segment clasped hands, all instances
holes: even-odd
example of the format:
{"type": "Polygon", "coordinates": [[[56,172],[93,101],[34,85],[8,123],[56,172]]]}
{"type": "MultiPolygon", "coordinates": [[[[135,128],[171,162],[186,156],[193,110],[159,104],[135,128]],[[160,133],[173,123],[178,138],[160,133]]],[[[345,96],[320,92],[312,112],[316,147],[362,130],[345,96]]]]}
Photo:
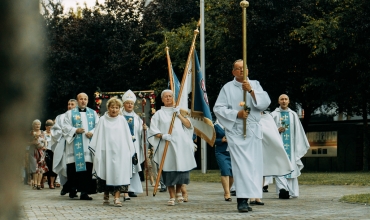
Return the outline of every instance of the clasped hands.
{"type": "MultiPolygon", "coordinates": [[[[77,128],[76,131],[77,134],[81,134],[85,132],[86,131],[82,128],[77,128]]],[[[88,132],[85,134],[87,138],[92,138],[93,134],[94,133],[88,132]]]]}

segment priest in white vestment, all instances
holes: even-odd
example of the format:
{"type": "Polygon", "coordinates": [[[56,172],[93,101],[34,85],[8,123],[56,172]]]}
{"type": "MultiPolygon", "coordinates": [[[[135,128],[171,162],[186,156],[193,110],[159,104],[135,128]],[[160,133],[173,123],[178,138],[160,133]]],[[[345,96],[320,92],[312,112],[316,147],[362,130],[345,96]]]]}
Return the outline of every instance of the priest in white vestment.
{"type": "Polygon", "coordinates": [[[136,100],[136,96],[131,90],[127,90],[122,97],[123,104],[122,113],[123,116],[127,121],[132,136],[132,140],[135,147],[135,152],[137,156],[138,162],[133,168],[133,172],[128,192],[128,196],[125,195],[126,200],[130,197],[137,197],[136,193],[138,194],[143,193],[143,189],[140,178],[139,172],[142,171],[141,164],[145,161],[144,152],[144,145],[143,130],[146,130],[146,124],[143,128],[143,122],[141,118],[134,112],[134,107],[136,100]]]}
{"type": "Polygon", "coordinates": [[[238,206],[237,207],[240,212],[247,212],[252,210],[248,205],[248,198],[262,198],[263,162],[262,140],[263,136],[261,126],[259,122],[261,118],[261,111],[264,111],[269,105],[271,101],[267,93],[263,89],[258,81],[254,80],[243,80],[243,60],[234,61],[232,73],[235,78],[231,81],[224,85],[219,94],[213,110],[220,124],[224,126],[230,153],[238,206]],[[243,121],[247,119],[246,134],[246,139],[243,134],[243,121]],[[247,103],[242,103],[243,99],[243,92],[247,97],[247,103]],[[247,112],[244,107],[245,104],[251,109],[247,112]]]}
{"type": "MultiPolygon", "coordinates": [[[[53,167],[52,168],[55,173],[57,173],[60,179],[60,184],[63,186],[60,195],[64,195],[70,191],[70,186],[67,177],[67,168],[65,152],[66,142],[62,129],[65,116],[65,112],[61,114],[56,117],[54,126],[51,129],[52,140],[52,144],[51,148],[54,153],[53,163],[53,167]]],[[[68,110],[74,109],[77,105],[77,100],[71,98],[68,102],[68,110]]]]}
{"type": "Polygon", "coordinates": [[[69,197],[72,198],[76,197],[77,190],[81,192],[80,200],[92,200],[92,198],[87,195],[91,193],[92,183],[92,167],[93,167],[91,154],[88,148],[89,144],[94,132],[94,129],[99,120],[97,113],[92,109],[87,107],[88,101],[88,96],[84,93],[80,93],[77,97],[78,107],[75,108],[66,112],[62,128],[66,142],[65,155],[66,153],[67,172],[68,180],[71,186],[69,197]]]}
{"type": "Polygon", "coordinates": [[[94,156],[94,170],[99,181],[99,189],[104,192],[104,200],[103,205],[109,205],[109,192],[114,196],[114,206],[121,207],[122,205],[120,198],[120,193],[127,193],[128,187],[130,184],[130,179],[132,175],[132,156],[135,152],[129,128],[127,122],[124,117],[120,114],[122,103],[120,100],[114,97],[108,100],[107,105],[108,112],[105,113],[100,119],[98,124],[95,129],[93,137],[90,144],[90,149],[94,156]]]}
{"type": "Polygon", "coordinates": [[[299,196],[299,192],[298,177],[301,173],[300,171],[304,166],[301,159],[307,152],[310,147],[304,130],[299,119],[298,115],[288,107],[289,103],[289,98],[286,94],[281,94],[278,101],[280,106],[271,113],[277,126],[282,138],[285,150],[289,158],[294,170],[291,174],[284,176],[275,177],[276,184],[277,190],[279,194],[279,198],[284,199],[288,199],[291,197],[295,198],[299,196]]]}
{"type": "Polygon", "coordinates": [[[172,206],[175,205],[175,195],[178,203],[185,202],[181,192],[181,186],[184,184],[189,184],[190,180],[190,170],[196,168],[196,164],[193,152],[194,145],[192,139],[194,128],[189,120],[180,114],[180,107],[173,108],[173,92],[170,90],[164,90],[161,94],[162,101],[165,105],[152,116],[148,137],[148,140],[153,147],[154,153],[153,160],[154,158],[155,163],[160,164],[161,162],[165,144],[168,140],[169,143],[164,163],[162,175],[164,183],[168,188],[170,199],[166,205],[172,206]],[[172,134],[168,133],[174,112],[176,115],[173,126],[172,134]]]}

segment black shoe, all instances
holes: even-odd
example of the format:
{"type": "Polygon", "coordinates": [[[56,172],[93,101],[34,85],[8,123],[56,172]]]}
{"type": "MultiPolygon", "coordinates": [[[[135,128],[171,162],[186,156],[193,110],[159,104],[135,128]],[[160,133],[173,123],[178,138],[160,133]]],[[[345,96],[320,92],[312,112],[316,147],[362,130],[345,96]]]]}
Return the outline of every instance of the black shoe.
{"type": "Polygon", "coordinates": [[[268,185],[267,185],[263,187],[263,192],[268,192],[268,185]]]}
{"type": "Polygon", "coordinates": [[[236,191],[231,191],[230,194],[232,196],[236,196],[236,191]]]}
{"type": "Polygon", "coordinates": [[[129,197],[137,197],[137,195],[133,192],[128,192],[129,197]]]}
{"type": "MultiPolygon", "coordinates": [[[[254,200],[254,204],[257,205],[264,205],[266,203],[255,201],[254,200]]],[[[251,201],[250,203],[252,203],[251,201]]]]}
{"type": "Polygon", "coordinates": [[[66,195],[68,193],[62,189],[60,193],[61,196],[66,195]]]}
{"type": "Polygon", "coordinates": [[[290,198],[289,191],[284,190],[286,189],[281,189],[278,191],[280,191],[279,195],[279,199],[289,199],[290,198]]]}
{"type": "Polygon", "coordinates": [[[93,200],[93,198],[88,196],[88,194],[81,194],[80,199],[81,200],[93,200]]]}
{"type": "Polygon", "coordinates": [[[158,191],[161,192],[166,192],[167,190],[167,188],[162,188],[158,191]]]}
{"type": "Polygon", "coordinates": [[[69,196],[69,198],[73,198],[72,199],[76,197],[78,197],[77,193],[71,193],[70,191],[69,196]]]}
{"type": "Polygon", "coordinates": [[[238,202],[237,208],[239,212],[245,212],[252,211],[252,209],[253,208],[249,207],[247,200],[244,199],[240,202],[238,202]]]}

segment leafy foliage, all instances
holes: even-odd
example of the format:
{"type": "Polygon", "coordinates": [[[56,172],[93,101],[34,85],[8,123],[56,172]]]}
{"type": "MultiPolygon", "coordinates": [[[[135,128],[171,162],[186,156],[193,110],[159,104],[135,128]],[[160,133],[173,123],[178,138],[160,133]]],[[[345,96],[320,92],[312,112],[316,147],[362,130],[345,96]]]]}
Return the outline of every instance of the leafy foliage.
{"type": "MultiPolygon", "coordinates": [[[[44,17],[49,41],[47,51],[47,69],[50,74],[47,87],[48,95],[47,104],[48,102],[49,114],[54,116],[66,110],[66,103],[71,98],[75,98],[78,93],[83,92],[89,94],[93,94],[98,86],[104,91],[118,91],[130,89],[134,90],[139,88],[143,85],[149,85],[150,80],[141,69],[140,62],[140,48],[137,40],[142,36],[140,22],[142,13],[140,11],[141,1],[110,1],[102,5],[96,5],[94,9],[84,8],[79,8],[76,14],[72,10],[67,14],[63,14],[63,9],[60,4],[51,2],[48,6],[44,4],[45,12],[44,17]]],[[[90,97],[90,103],[93,103],[93,97],[90,97]]]]}

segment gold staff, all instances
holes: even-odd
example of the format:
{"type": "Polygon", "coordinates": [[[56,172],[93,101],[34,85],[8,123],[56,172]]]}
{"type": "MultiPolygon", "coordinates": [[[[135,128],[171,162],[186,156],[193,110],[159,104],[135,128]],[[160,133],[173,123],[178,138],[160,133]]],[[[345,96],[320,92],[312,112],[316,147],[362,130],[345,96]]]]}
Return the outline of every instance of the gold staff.
{"type": "MultiPolygon", "coordinates": [[[[243,80],[246,80],[247,74],[246,76],[247,68],[247,7],[249,6],[249,2],[247,1],[241,1],[240,3],[240,7],[241,5],[243,11],[242,16],[243,21],[242,26],[243,24],[243,80]]],[[[246,119],[244,119],[243,124],[243,128],[244,140],[246,137],[246,119]]],[[[243,91],[243,100],[245,104],[246,106],[247,104],[247,98],[246,93],[247,92],[243,91]]]]}
{"type": "MultiPolygon", "coordinates": [[[[197,29],[195,30],[194,31],[194,35],[193,39],[189,53],[187,60],[186,65],[182,79],[181,84],[180,90],[179,91],[178,98],[176,101],[176,107],[179,105],[183,88],[186,78],[189,66],[190,61],[192,57],[193,52],[195,48],[195,44],[196,38],[199,33],[199,31],[198,29],[200,25],[200,20],[197,25],[197,29]]],[[[169,141],[166,140],[166,141],[161,161],[156,180],[156,183],[154,187],[153,196],[155,196],[163,168],[164,163],[167,151],[169,145],[169,141]]],[[[172,117],[172,119],[168,133],[169,134],[173,133],[172,132],[174,122],[176,117],[176,113],[174,113],[172,117]]]]}

